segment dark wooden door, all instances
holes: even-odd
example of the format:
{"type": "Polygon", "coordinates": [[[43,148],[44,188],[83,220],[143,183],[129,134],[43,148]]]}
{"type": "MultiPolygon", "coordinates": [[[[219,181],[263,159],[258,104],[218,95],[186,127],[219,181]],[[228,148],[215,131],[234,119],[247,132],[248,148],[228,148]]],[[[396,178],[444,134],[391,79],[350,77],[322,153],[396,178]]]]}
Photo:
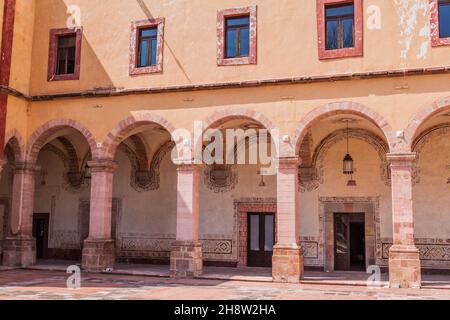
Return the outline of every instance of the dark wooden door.
{"type": "Polygon", "coordinates": [[[263,213],[253,213],[248,215],[248,266],[253,267],[272,267],[273,249],[275,242],[275,214],[263,213]]]}
{"type": "Polygon", "coordinates": [[[48,259],[48,243],[49,221],[49,214],[34,214],[33,219],[33,236],[36,240],[36,255],[37,259],[48,259]]]}
{"type": "Polygon", "coordinates": [[[349,235],[350,231],[349,228],[349,214],[335,214],[334,221],[335,250],[335,270],[350,270],[350,239],[349,235]]]}
{"type": "Polygon", "coordinates": [[[334,217],[335,258],[335,270],[341,271],[356,270],[364,270],[365,266],[365,215],[357,213],[336,213],[334,217]]]}

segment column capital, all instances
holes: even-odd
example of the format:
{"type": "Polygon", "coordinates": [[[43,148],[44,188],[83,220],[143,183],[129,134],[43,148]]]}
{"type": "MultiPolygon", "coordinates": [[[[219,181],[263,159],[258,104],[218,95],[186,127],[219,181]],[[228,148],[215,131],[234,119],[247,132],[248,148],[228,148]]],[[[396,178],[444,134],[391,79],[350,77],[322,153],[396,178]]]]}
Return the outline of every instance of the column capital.
{"type": "Polygon", "coordinates": [[[89,168],[91,168],[92,172],[113,172],[117,169],[118,165],[114,160],[108,159],[95,159],[87,163],[89,168]]]}
{"type": "Polygon", "coordinates": [[[13,169],[15,173],[20,173],[37,174],[42,169],[36,163],[32,162],[15,162],[13,166],[13,169]]]}
{"type": "Polygon", "coordinates": [[[409,166],[413,164],[416,160],[417,159],[417,155],[418,154],[410,152],[412,153],[388,153],[387,156],[387,161],[391,163],[391,165],[404,166],[409,166]]]}
{"type": "Polygon", "coordinates": [[[277,158],[278,166],[278,168],[297,168],[301,165],[302,161],[303,160],[299,157],[279,157],[281,158],[277,158]]]}

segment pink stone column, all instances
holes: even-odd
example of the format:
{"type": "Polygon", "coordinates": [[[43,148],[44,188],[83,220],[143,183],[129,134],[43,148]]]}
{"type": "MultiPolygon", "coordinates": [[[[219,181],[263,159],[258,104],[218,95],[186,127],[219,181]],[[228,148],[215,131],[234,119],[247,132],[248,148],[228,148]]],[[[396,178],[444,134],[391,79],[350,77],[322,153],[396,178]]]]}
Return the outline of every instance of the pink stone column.
{"type": "Polygon", "coordinates": [[[278,166],[277,183],[277,243],[274,248],[273,264],[272,271],[274,281],[279,282],[297,283],[303,278],[304,270],[303,252],[299,244],[298,217],[299,196],[298,189],[298,178],[300,158],[280,158],[278,166]]]}
{"type": "Polygon", "coordinates": [[[177,170],[177,237],[176,241],[173,245],[171,255],[171,273],[173,277],[194,277],[202,274],[203,268],[202,246],[199,240],[199,205],[200,179],[201,165],[180,165],[177,170]]]}
{"type": "Polygon", "coordinates": [[[115,260],[115,246],[114,239],[111,238],[112,206],[113,176],[117,165],[114,161],[107,159],[98,159],[87,163],[91,170],[91,192],[90,209],[89,232],[89,237],[84,242],[82,258],[82,266],[86,271],[99,272],[114,268],[115,260]]]}
{"type": "Polygon", "coordinates": [[[33,163],[16,163],[13,168],[14,172],[11,207],[10,226],[10,237],[7,237],[4,242],[4,248],[3,265],[13,267],[27,267],[36,264],[36,242],[32,234],[35,188],[35,175],[39,172],[39,168],[33,163]]]}
{"type": "Polygon", "coordinates": [[[391,165],[392,187],[392,204],[393,236],[394,243],[389,252],[389,265],[390,287],[417,288],[421,286],[421,264],[419,251],[415,245],[414,234],[413,204],[412,191],[412,173],[416,157],[416,153],[406,153],[404,154],[388,154],[387,158],[391,165]]]}

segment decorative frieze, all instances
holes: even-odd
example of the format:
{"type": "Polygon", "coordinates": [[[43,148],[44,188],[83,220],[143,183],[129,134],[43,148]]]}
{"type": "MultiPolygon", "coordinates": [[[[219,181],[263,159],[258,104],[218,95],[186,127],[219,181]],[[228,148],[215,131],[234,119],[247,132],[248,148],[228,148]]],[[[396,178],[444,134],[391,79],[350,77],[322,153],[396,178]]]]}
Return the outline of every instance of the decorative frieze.
{"type": "Polygon", "coordinates": [[[165,143],[158,149],[154,155],[149,169],[141,166],[139,162],[138,157],[135,151],[127,145],[123,143],[118,148],[127,156],[130,161],[131,165],[130,184],[133,189],[139,192],[144,192],[158,190],[160,186],[160,167],[163,160],[166,155],[174,149],[176,143],[170,141],[165,143]]]}
{"type": "MultiPolygon", "coordinates": [[[[159,236],[157,235],[152,237],[134,236],[129,234],[125,236],[120,235],[118,241],[118,255],[126,257],[142,257],[159,259],[164,258],[169,258],[173,244],[176,240],[175,235],[168,237],[159,236]]],[[[220,261],[234,261],[233,257],[233,253],[235,249],[233,243],[235,242],[228,236],[221,236],[221,238],[213,239],[201,239],[202,249],[205,260],[220,261]]]]}
{"type": "Polygon", "coordinates": [[[210,166],[207,166],[204,171],[204,182],[207,187],[215,193],[225,193],[234,190],[238,182],[238,174],[236,166],[228,165],[214,165],[210,166]]]}
{"type": "MultiPolygon", "coordinates": [[[[450,268],[450,239],[439,239],[415,238],[416,247],[419,249],[420,257],[423,267],[430,268],[450,268]]],[[[382,251],[383,259],[387,261],[389,257],[389,251],[393,245],[392,239],[382,239],[382,251]]]]}

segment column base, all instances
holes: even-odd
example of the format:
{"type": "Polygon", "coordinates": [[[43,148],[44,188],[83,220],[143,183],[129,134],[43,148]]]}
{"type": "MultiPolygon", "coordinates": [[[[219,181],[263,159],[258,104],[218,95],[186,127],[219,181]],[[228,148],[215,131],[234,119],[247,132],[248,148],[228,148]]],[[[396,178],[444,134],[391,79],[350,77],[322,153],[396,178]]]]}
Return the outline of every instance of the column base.
{"type": "Polygon", "coordinates": [[[395,245],[390,249],[389,256],[389,272],[390,288],[421,288],[421,266],[419,250],[414,246],[407,246],[395,245]]]}
{"type": "Polygon", "coordinates": [[[203,271],[203,267],[202,244],[199,242],[192,242],[178,241],[173,244],[171,254],[170,260],[171,270],[171,276],[179,278],[190,278],[202,275],[203,271]]]}
{"type": "Polygon", "coordinates": [[[102,272],[108,269],[113,269],[115,264],[115,244],[114,240],[98,240],[88,239],[84,241],[82,256],[82,266],[83,270],[90,272],[102,272]]]}
{"type": "Polygon", "coordinates": [[[36,264],[36,240],[33,238],[24,238],[18,237],[16,238],[6,238],[3,242],[3,265],[7,267],[21,268],[25,268],[36,264]]]}
{"type": "Polygon", "coordinates": [[[299,283],[303,279],[304,275],[304,262],[303,251],[300,246],[293,246],[277,245],[274,247],[273,262],[272,271],[273,281],[280,283],[299,283]]]}

